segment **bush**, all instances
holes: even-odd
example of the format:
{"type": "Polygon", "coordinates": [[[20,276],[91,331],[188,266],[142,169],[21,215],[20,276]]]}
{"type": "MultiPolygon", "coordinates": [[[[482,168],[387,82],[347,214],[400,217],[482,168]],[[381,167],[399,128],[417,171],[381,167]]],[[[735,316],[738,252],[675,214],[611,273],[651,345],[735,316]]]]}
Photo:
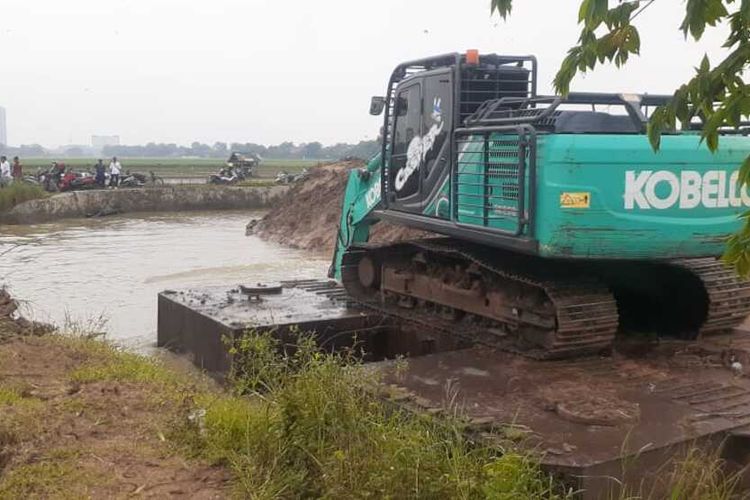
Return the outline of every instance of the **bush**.
{"type": "Polygon", "coordinates": [[[309,497],[344,498],[558,498],[551,488],[552,481],[541,472],[534,461],[516,452],[505,454],[500,450],[469,440],[460,421],[415,415],[386,404],[373,394],[374,375],[349,354],[324,354],[319,351],[310,337],[302,335],[293,352],[284,351],[272,336],[250,334],[231,348],[238,360],[232,375],[236,391],[246,393],[241,398],[229,396],[196,402],[205,412],[202,421],[182,436],[199,454],[232,466],[239,479],[239,496],[254,498],[298,498],[309,497]]]}
{"type": "Polygon", "coordinates": [[[6,187],[0,188],[0,212],[9,210],[15,206],[23,202],[35,199],[46,197],[47,193],[39,186],[21,182],[16,182],[6,187]]]}

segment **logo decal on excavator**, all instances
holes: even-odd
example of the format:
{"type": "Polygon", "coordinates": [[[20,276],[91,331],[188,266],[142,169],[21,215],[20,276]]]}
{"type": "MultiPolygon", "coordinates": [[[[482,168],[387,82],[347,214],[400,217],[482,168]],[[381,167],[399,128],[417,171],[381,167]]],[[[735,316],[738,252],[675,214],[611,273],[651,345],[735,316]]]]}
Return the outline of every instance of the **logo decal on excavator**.
{"type": "Polygon", "coordinates": [[[366,207],[368,211],[370,210],[380,201],[381,197],[380,176],[378,175],[376,179],[373,179],[372,184],[365,194],[366,207]]]}
{"type": "Polygon", "coordinates": [[[636,209],[667,209],[675,207],[682,209],[692,209],[700,206],[707,208],[750,207],[750,193],[738,185],[739,171],[729,172],[722,170],[712,170],[703,172],[686,170],[676,173],[664,170],[660,171],[643,170],[645,171],[626,171],[625,178],[624,208],[628,210],[636,209]]]}
{"type": "Polygon", "coordinates": [[[418,170],[427,155],[433,148],[437,138],[442,132],[444,127],[444,123],[441,106],[441,99],[437,96],[433,102],[433,109],[431,117],[434,122],[427,133],[423,137],[415,136],[411,141],[408,147],[407,153],[406,164],[396,174],[394,185],[396,191],[400,191],[414,172],[418,170]]]}

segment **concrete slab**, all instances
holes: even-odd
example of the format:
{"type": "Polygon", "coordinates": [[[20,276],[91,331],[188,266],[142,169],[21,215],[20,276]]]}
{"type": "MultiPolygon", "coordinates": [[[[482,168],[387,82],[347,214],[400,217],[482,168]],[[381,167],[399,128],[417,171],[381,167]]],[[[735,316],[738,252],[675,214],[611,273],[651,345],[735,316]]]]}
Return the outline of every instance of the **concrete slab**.
{"type": "MultiPolygon", "coordinates": [[[[212,373],[226,373],[231,365],[231,358],[227,351],[227,339],[232,339],[249,331],[274,331],[282,340],[294,342],[294,331],[316,332],[320,344],[333,349],[351,344],[353,332],[377,331],[383,325],[383,320],[367,311],[347,306],[344,291],[333,282],[322,280],[300,280],[280,283],[282,293],[243,293],[240,286],[229,289],[225,287],[213,287],[180,291],[163,291],[158,298],[158,346],[189,355],[195,365],[212,373]]],[[[249,288],[257,287],[254,283],[245,286],[249,288]]]]}

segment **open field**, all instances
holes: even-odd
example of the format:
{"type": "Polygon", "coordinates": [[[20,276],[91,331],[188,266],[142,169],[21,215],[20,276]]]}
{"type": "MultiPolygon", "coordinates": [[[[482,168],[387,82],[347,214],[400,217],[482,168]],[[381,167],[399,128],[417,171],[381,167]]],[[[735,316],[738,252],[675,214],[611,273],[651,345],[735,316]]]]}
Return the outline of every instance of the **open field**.
{"type": "MultiPolygon", "coordinates": [[[[209,175],[216,172],[225,164],[225,160],[221,158],[123,158],[119,159],[125,169],[140,172],[147,172],[152,171],[157,175],[168,179],[173,178],[196,180],[205,178],[209,175]]],[[[312,167],[327,160],[273,159],[264,159],[256,175],[261,178],[274,178],[279,171],[298,172],[307,167],[312,167]]],[[[48,167],[54,159],[50,158],[25,158],[23,162],[26,173],[34,173],[37,169],[48,167]]],[[[92,168],[95,162],[93,158],[67,158],[59,160],[77,169],[92,168]]]]}

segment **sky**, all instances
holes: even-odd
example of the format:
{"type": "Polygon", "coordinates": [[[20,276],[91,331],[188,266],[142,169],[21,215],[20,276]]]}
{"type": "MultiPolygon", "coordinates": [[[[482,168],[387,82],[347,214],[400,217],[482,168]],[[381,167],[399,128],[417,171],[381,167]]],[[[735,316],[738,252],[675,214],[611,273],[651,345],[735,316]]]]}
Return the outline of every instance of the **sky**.
{"type": "MultiPolygon", "coordinates": [[[[0,106],[6,107],[10,145],[38,143],[48,146],[89,143],[91,134],[120,135],[122,144],[143,144],[147,142],[252,142],[272,145],[283,141],[332,143],[375,139],[381,119],[368,115],[370,95],[383,95],[392,68],[402,61],[473,48],[485,53],[537,55],[540,67],[540,93],[551,93],[554,74],[578,35],[577,12],[580,0],[518,0],[508,22],[490,16],[489,0],[176,0],[1,0],[0,9],[0,106]]],[[[686,43],[679,29],[684,2],[657,0],[638,19],[642,40],[641,58],[632,60],[625,69],[603,68],[574,82],[571,90],[590,91],[669,93],[690,77],[704,53],[718,63],[726,27],[711,30],[700,43],[686,43]]]]}

